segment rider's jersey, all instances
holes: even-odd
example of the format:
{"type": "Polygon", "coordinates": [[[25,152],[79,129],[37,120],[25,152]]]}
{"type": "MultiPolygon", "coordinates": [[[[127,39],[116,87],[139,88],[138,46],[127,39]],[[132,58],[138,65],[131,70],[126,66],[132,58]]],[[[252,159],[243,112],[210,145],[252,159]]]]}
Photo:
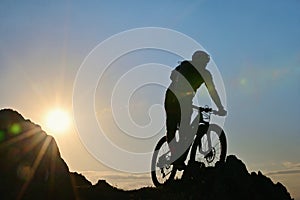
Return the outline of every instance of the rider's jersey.
{"type": "Polygon", "coordinates": [[[171,78],[172,82],[169,88],[174,92],[181,96],[190,95],[194,96],[197,89],[205,82],[203,78],[203,76],[206,78],[211,78],[211,74],[206,70],[198,70],[188,61],[183,61],[182,63],[173,70],[171,74],[171,78]]]}

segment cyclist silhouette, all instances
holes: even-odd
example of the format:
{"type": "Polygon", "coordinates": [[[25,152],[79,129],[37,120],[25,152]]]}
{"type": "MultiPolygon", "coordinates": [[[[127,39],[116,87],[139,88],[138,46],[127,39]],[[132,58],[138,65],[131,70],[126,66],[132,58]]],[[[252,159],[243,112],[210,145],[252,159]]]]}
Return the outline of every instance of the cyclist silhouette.
{"type": "Polygon", "coordinates": [[[219,115],[226,115],[227,113],[222,104],[219,96],[215,87],[211,73],[205,68],[210,60],[210,56],[205,52],[200,50],[193,53],[191,61],[184,61],[172,71],[170,78],[172,81],[166,92],[165,97],[166,126],[167,132],[167,140],[171,153],[174,166],[179,170],[183,170],[185,166],[184,161],[186,153],[186,149],[192,140],[194,135],[189,131],[192,112],[192,101],[198,88],[204,83],[210,95],[217,107],[219,115]],[[176,130],[179,129],[179,141],[177,142],[175,138],[176,130]]]}

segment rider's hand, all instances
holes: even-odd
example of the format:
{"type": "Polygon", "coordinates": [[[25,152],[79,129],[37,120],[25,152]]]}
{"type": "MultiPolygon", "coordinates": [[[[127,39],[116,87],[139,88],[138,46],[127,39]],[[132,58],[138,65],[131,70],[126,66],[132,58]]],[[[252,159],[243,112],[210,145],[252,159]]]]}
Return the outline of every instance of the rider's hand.
{"type": "Polygon", "coordinates": [[[227,111],[223,108],[219,108],[218,111],[215,112],[216,115],[222,116],[226,116],[227,115],[227,111]]]}

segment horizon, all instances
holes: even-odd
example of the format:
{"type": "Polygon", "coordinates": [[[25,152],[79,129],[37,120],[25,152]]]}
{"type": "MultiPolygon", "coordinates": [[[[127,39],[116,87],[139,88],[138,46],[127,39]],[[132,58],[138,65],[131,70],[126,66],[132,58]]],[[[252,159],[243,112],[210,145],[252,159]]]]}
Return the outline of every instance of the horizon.
{"type": "MultiPolygon", "coordinates": [[[[85,107],[78,109],[74,108],[75,102],[80,102],[81,98],[74,99],[78,79],[84,68],[84,64],[104,41],[127,31],[152,27],[172,30],[187,36],[201,45],[211,56],[220,74],[224,87],[226,106],[228,113],[224,126],[228,143],[227,155],[234,154],[245,163],[249,171],[261,171],[275,182],[279,181],[285,185],[293,198],[300,199],[300,156],[300,129],[297,125],[300,118],[300,42],[298,38],[300,34],[300,1],[275,1],[227,2],[202,0],[189,2],[171,1],[162,2],[156,1],[148,2],[132,1],[130,5],[122,1],[92,1],[91,3],[62,1],[40,2],[32,0],[24,2],[3,1],[0,5],[0,36],[1,40],[0,55],[0,89],[1,93],[0,108],[12,108],[39,125],[50,135],[54,137],[58,145],[62,156],[71,171],[83,172],[90,171],[97,173],[111,172],[116,181],[124,168],[127,161],[124,157],[124,167],[119,169],[111,169],[112,164],[102,163],[92,155],[93,150],[89,149],[83,140],[80,127],[90,131],[91,120],[82,118],[83,125],[79,124],[76,114],[85,112],[85,107]],[[68,115],[69,125],[57,131],[47,124],[48,113],[58,108],[68,115]]],[[[139,153],[148,153],[152,151],[157,141],[164,133],[162,106],[164,98],[165,87],[170,81],[170,73],[182,60],[191,58],[191,52],[185,52],[181,55],[159,49],[140,49],[123,55],[114,60],[101,78],[98,69],[86,74],[99,77],[94,93],[94,116],[112,143],[128,152],[139,153]],[[120,89],[134,88],[132,77],[140,77],[136,81],[155,80],[161,84],[149,85],[136,89],[130,101],[126,102],[123,98],[111,99],[116,96],[127,97],[120,89]],[[155,135],[148,129],[139,135],[130,130],[141,130],[136,128],[153,124],[160,128],[155,135]],[[130,110],[130,119],[137,127],[132,127],[121,108],[130,110]],[[158,71],[139,71],[139,66],[152,68],[158,71]],[[121,115],[113,117],[114,111],[121,115]],[[149,140],[143,144],[141,140],[149,140]]],[[[196,97],[203,104],[211,104],[206,90],[201,87],[196,97]]],[[[83,100],[90,88],[83,87],[78,89],[83,100]]],[[[178,39],[174,45],[185,46],[178,39]]],[[[108,58],[111,52],[107,52],[102,58],[108,58]]],[[[81,86],[87,86],[88,80],[81,86]]]]}

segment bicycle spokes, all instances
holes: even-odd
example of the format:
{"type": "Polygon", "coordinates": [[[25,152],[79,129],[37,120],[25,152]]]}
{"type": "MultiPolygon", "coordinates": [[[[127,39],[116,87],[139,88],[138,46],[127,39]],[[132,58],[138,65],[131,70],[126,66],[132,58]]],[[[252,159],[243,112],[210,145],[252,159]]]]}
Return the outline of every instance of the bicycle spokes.
{"type": "Polygon", "coordinates": [[[220,160],[221,153],[222,149],[222,145],[220,141],[219,136],[216,132],[212,131],[210,131],[210,132],[203,135],[203,136],[199,141],[195,156],[195,160],[201,162],[205,163],[206,166],[214,166],[216,162],[220,160]]]}
{"type": "Polygon", "coordinates": [[[157,167],[160,168],[168,167],[170,164],[171,157],[170,152],[169,150],[168,152],[167,152],[160,156],[157,163],[157,167]]]}
{"type": "Polygon", "coordinates": [[[204,157],[207,161],[209,163],[213,162],[213,160],[214,160],[216,155],[216,151],[214,147],[213,146],[210,150],[204,157]]]}
{"type": "Polygon", "coordinates": [[[169,170],[171,166],[169,166],[165,168],[161,168],[160,171],[162,175],[162,178],[165,178],[173,171],[169,170]]]}
{"type": "Polygon", "coordinates": [[[167,137],[163,137],[158,143],[155,148],[155,150],[152,159],[152,167],[151,174],[152,180],[155,186],[159,186],[165,184],[168,180],[172,180],[175,176],[177,171],[173,169],[173,166],[171,162],[171,152],[168,145],[166,138],[167,137]]]}

